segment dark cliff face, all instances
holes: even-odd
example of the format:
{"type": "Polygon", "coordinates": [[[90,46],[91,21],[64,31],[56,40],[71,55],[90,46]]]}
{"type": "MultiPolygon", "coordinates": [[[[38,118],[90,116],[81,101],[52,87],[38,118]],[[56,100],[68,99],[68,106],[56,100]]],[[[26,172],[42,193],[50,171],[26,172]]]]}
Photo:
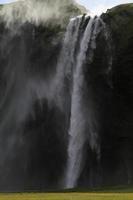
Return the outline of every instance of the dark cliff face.
{"type": "Polygon", "coordinates": [[[133,94],[132,90],[133,86],[133,78],[132,80],[133,72],[133,3],[116,7],[101,16],[106,25],[108,32],[108,42],[106,42],[102,33],[97,40],[97,47],[94,56],[94,60],[90,67],[88,63],[86,63],[86,80],[88,83],[88,90],[92,91],[91,97],[95,106],[95,109],[98,114],[99,118],[98,120],[100,125],[99,129],[101,148],[101,158],[99,162],[97,161],[95,153],[90,150],[88,145],[88,154],[86,164],[79,180],[79,185],[82,186],[88,184],[92,187],[98,185],[111,185],[132,184],[133,180],[133,158],[132,154],[133,150],[133,107],[132,103],[133,99],[133,94]]]}
{"type": "Polygon", "coordinates": [[[132,154],[133,148],[133,138],[132,134],[133,130],[133,112],[132,101],[133,95],[132,91],[133,83],[132,79],[133,71],[132,65],[133,65],[133,18],[133,4],[128,4],[116,7],[110,10],[105,14],[102,15],[102,18],[106,24],[108,31],[108,42],[106,43],[102,35],[98,37],[97,44],[97,48],[95,52],[94,60],[90,69],[88,68],[87,72],[86,79],[89,80],[88,84],[88,88],[91,87],[92,91],[92,96],[96,109],[99,114],[101,151],[101,159],[99,163],[97,163],[95,154],[88,149],[88,160],[84,171],[81,177],[81,183],[86,179],[86,175],[87,176],[91,177],[87,180],[92,180],[91,184],[94,185],[101,184],[105,185],[124,184],[128,184],[132,183],[133,179],[133,158],[132,154]],[[111,61],[112,56],[112,65],[110,65],[111,61]]]}
{"type": "Polygon", "coordinates": [[[3,28],[1,23],[0,54],[1,65],[0,68],[1,71],[0,76],[0,92],[1,100],[0,107],[1,125],[0,129],[1,135],[1,164],[0,168],[1,178],[0,184],[2,188],[16,189],[20,188],[24,189],[23,186],[35,186],[36,189],[45,186],[45,180],[50,182],[51,187],[54,180],[58,180],[60,174],[63,169],[63,165],[65,157],[64,146],[62,140],[64,139],[59,135],[64,132],[63,123],[63,114],[54,106],[49,104],[48,97],[49,99],[49,81],[53,78],[56,71],[56,66],[57,60],[61,46],[61,39],[62,37],[57,31],[60,27],[51,28],[39,26],[37,27],[28,23],[21,26],[20,34],[11,36],[10,30],[3,28]]]}
{"type": "Polygon", "coordinates": [[[105,179],[109,175],[107,182],[108,184],[112,183],[112,184],[116,183],[117,184],[126,183],[130,184],[133,180],[133,158],[132,154],[133,150],[133,106],[132,102],[133,100],[133,94],[132,89],[133,85],[133,81],[132,77],[133,73],[133,15],[133,4],[128,4],[126,5],[122,5],[108,11],[106,15],[102,17],[105,17],[105,21],[108,25],[111,32],[113,43],[113,54],[112,77],[112,87],[111,96],[109,100],[109,104],[104,116],[105,119],[103,129],[105,125],[103,140],[103,156],[102,160],[104,168],[103,169],[108,172],[105,175],[105,179]],[[106,162],[103,161],[106,160],[106,162]]]}
{"type": "MultiPolygon", "coordinates": [[[[55,105],[55,98],[54,94],[51,94],[51,85],[54,85],[54,80],[56,73],[56,68],[58,59],[62,45],[62,41],[69,18],[81,13],[80,9],[75,6],[72,1],[65,1],[56,1],[61,5],[63,14],[60,13],[52,19],[49,18],[48,23],[35,23],[34,19],[30,21],[27,19],[23,21],[22,16],[16,17],[20,11],[21,2],[6,6],[8,10],[11,5],[11,11],[14,12],[14,18],[12,19],[1,16],[0,31],[0,119],[0,133],[1,137],[0,146],[0,178],[0,190],[4,191],[17,190],[28,190],[32,189],[37,190],[43,190],[47,188],[59,188],[66,164],[67,150],[66,146],[67,142],[66,134],[67,134],[67,122],[65,114],[55,105]],[[57,20],[60,16],[62,14],[62,19],[57,20]]],[[[51,9],[55,7],[56,2],[50,1],[47,2],[51,9]]],[[[25,10],[27,9],[22,1],[22,5],[25,10]]],[[[7,11],[3,10],[4,16],[7,11]]]]}
{"type": "MultiPolygon", "coordinates": [[[[70,114],[69,106],[64,106],[64,110],[60,109],[56,103],[56,96],[51,92],[51,88],[54,84],[54,78],[56,74],[56,68],[62,44],[64,32],[64,28],[59,24],[36,25],[30,22],[26,22],[20,26],[16,23],[11,29],[4,24],[1,20],[0,27],[0,159],[0,190],[24,190],[28,189],[43,190],[47,188],[61,188],[62,180],[66,167],[67,157],[68,129],[70,114]],[[17,31],[13,31],[17,26],[17,31]]],[[[97,38],[97,47],[91,68],[86,68],[85,75],[88,86],[92,91],[92,97],[95,107],[99,115],[101,151],[101,162],[97,162],[95,153],[90,150],[88,145],[88,154],[86,164],[79,180],[79,186],[95,186],[101,184],[125,184],[133,182],[133,138],[132,134],[133,130],[133,108],[132,104],[133,96],[133,82],[132,78],[133,72],[133,10],[132,5],[119,7],[110,11],[102,16],[103,19],[106,23],[110,33],[109,36],[110,40],[108,46],[102,34],[97,38]],[[113,59],[112,69],[109,68],[111,55],[113,59]]],[[[65,98],[71,95],[69,89],[65,89],[65,98]]],[[[66,77],[67,84],[70,80],[66,77]]],[[[88,65],[86,60],[86,66],[88,65]]]]}

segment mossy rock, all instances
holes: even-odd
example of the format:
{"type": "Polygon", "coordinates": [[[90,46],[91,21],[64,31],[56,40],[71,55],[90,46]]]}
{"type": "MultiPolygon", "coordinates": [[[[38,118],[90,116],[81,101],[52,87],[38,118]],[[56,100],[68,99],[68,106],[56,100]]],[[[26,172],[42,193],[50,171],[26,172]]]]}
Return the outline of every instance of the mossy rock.
{"type": "Polygon", "coordinates": [[[109,26],[111,30],[112,34],[114,40],[117,45],[118,48],[122,48],[122,49],[126,48],[129,42],[133,37],[133,3],[129,3],[131,4],[126,4],[120,5],[108,10],[106,14],[103,15],[104,19],[109,26]]]}

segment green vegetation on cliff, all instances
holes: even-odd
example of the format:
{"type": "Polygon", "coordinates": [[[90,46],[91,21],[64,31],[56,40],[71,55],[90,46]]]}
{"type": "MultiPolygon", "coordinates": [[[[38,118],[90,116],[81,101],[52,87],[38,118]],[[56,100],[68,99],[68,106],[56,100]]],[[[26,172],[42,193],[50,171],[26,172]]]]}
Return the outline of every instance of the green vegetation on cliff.
{"type": "Polygon", "coordinates": [[[126,4],[120,5],[108,10],[106,14],[105,15],[107,19],[107,22],[109,25],[113,34],[113,37],[116,42],[119,46],[119,48],[124,48],[129,44],[129,40],[132,40],[133,38],[133,3],[129,3],[131,4],[126,4]]]}

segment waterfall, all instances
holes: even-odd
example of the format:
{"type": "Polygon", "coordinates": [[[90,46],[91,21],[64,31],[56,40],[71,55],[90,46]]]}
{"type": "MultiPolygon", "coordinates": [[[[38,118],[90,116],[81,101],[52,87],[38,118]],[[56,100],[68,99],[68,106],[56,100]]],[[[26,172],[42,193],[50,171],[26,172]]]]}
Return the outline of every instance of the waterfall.
{"type": "Polygon", "coordinates": [[[83,18],[79,16],[75,18],[73,18],[71,19],[69,24],[68,25],[64,39],[62,46],[61,52],[58,61],[57,66],[57,70],[55,80],[55,84],[56,90],[54,87],[53,94],[55,90],[56,92],[58,105],[61,109],[62,110],[64,110],[64,101],[66,101],[65,96],[65,92],[66,92],[65,88],[67,87],[65,82],[66,78],[69,80],[70,80],[72,73],[73,67],[75,63],[75,59],[74,57],[79,34],[79,30],[82,19],[83,18]]]}
{"type": "Polygon", "coordinates": [[[89,63],[91,63],[93,60],[94,49],[96,48],[96,39],[98,34],[101,30],[102,25],[101,20],[101,19],[96,17],[90,19],[80,42],[80,49],[77,55],[76,62],[75,61],[76,68],[74,73],[73,82],[73,87],[71,105],[71,114],[69,134],[68,155],[68,159],[66,176],[65,185],[66,188],[72,188],[76,186],[79,177],[83,168],[84,164],[83,153],[84,155],[84,147],[87,140],[89,140],[89,144],[91,149],[99,154],[100,150],[100,148],[98,142],[98,133],[97,126],[95,122],[95,117],[93,113],[93,109],[91,106],[91,99],[88,106],[86,103],[86,91],[87,87],[84,76],[84,65],[86,60],[86,56],[88,56],[89,63]],[[89,51],[88,55],[85,54],[89,51]]]}

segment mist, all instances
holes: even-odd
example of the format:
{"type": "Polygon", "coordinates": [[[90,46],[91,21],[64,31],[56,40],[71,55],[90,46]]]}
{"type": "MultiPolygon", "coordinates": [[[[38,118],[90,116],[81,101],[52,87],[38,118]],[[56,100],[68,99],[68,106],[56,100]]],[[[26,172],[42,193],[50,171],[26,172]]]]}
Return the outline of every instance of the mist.
{"type": "Polygon", "coordinates": [[[67,14],[69,8],[75,4],[76,4],[76,2],[72,0],[56,0],[52,1],[44,0],[46,1],[38,0],[21,0],[16,2],[8,4],[3,6],[0,12],[0,15],[2,19],[6,24],[7,27],[9,27],[14,24],[19,24],[19,26],[27,22],[32,23],[36,25],[43,24],[52,23],[50,24],[56,23],[62,25],[64,25],[64,18],[67,17],[68,13],[67,14]],[[67,10],[66,7],[66,6],[68,6],[67,10]]]}

